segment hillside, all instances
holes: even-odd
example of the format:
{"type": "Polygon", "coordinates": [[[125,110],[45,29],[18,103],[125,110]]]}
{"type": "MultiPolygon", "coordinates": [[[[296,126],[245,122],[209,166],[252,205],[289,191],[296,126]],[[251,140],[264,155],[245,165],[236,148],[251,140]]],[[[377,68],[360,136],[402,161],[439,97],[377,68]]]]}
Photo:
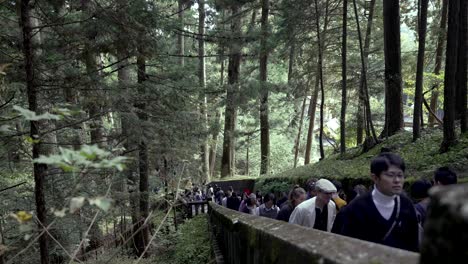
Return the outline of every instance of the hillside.
{"type": "Polygon", "coordinates": [[[361,154],[361,148],[349,149],[343,158],[338,154],[332,155],[322,161],[293,169],[286,170],[271,176],[262,176],[257,179],[256,188],[265,191],[273,190],[278,191],[289,188],[291,184],[302,184],[312,177],[318,178],[322,177],[342,180],[344,185],[351,183],[370,183],[369,170],[369,166],[371,159],[377,155],[383,147],[391,149],[394,152],[400,154],[404,159],[406,163],[406,175],[408,184],[419,178],[431,178],[434,170],[439,167],[444,166],[448,166],[457,172],[461,182],[467,181],[468,177],[468,135],[464,135],[459,141],[458,145],[448,152],[443,154],[439,153],[439,147],[442,140],[442,130],[438,129],[428,129],[423,132],[421,138],[415,142],[412,142],[412,133],[405,131],[391,137],[376,146],[366,153],[361,154]]]}

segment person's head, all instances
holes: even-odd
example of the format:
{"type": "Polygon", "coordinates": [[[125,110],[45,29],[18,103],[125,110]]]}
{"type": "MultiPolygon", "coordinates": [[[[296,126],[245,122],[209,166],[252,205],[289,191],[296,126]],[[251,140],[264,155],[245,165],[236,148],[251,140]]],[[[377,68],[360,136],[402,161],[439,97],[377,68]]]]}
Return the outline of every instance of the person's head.
{"type": "Polygon", "coordinates": [[[335,198],[339,197],[345,200],[346,198],[342,188],[342,183],[340,181],[336,180],[332,180],[332,182],[336,188],[337,190],[337,192],[335,193],[333,198],[335,198]]]}
{"type": "Polygon", "coordinates": [[[269,193],[267,194],[263,197],[263,201],[265,205],[265,207],[270,209],[275,203],[276,205],[276,198],[274,194],[273,193],[269,193]]]}
{"type": "Polygon", "coordinates": [[[420,201],[428,197],[428,191],[432,186],[432,184],[427,180],[423,179],[419,179],[412,184],[410,188],[411,197],[416,201],[420,201]]]}
{"type": "Polygon", "coordinates": [[[316,204],[319,205],[324,205],[328,204],[331,199],[333,195],[333,194],[337,192],[337,190],[333,183],[328,180],[324,179],[321,179],[316,182],[315,186],[316,190],[316,204]]]}
{"type": "Polygon", "coordinates": [[[289,196],[289,200],[293,206],[294,207],[295,207],[301,203],[306,199],[306,191],[302,188],[300,186],[296,185],[290,192],[289,196]]]}
{"type": "Polygon", "coordinates": [[[394,153],[385,152],[380,154],[372,160],[370,168],[371,168],[371,176],[378,191],[388,196],[397,195],[401,194],[403,190],[403,185],[405,180],[404,175],[405,168],[405,164],[403,160],[399,155],[394,153]]]}
{"type": "Polygon", "coordinates": [[[251,193],[248,197],[246,201],[246,203],[249,207],[250,206],[256,205],[256,198],[257,198],[255,194],[253,193],[251,193]]]}
{"type": "Polygon", "coordinates": [[[450,168],[446,167],[441,167],[437,169],[434,174],[434,185],[445,185],[456,184],[457,182],[457,177],[456,173],[451,170],[450,168]]]}
{"type": "Polygon", "coordinates": [[[227,191],[227,196],[230,197],[231,196],[233,192],[233,188],[230,186],[227,191]]]}
{"type": "Polygon", "coordinates": [[[316,196],[316,186],[317,178],[310,178],[306,183],[306,188],[310,198],[316,196]]]}

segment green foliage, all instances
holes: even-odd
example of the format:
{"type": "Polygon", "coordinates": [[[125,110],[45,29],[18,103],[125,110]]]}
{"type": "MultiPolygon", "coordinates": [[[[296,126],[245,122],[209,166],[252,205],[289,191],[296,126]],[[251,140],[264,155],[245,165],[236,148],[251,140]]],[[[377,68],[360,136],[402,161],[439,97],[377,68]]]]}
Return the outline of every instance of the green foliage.
{"type": "Polygon", "coordinates": [[[47,156],[41,156],[33,161],[36,163],[40,163],[59,166],[63,171],[68,172],[79,171],[86,168],[107,169],[115,169],[121,172],[124,168],[123,162],[128,158],[121,156],[113,157],[111,152],[101,149],[94,145],[91,146],[87,145],[83,145],[80,150],[75,150],[63,148],[59,148],[59,153],[47,156]]]}
{"type": "Polygon", "coordinates": [[[179,264],[189,264],[208,263],[210,258],[211,246],[206,215],[199,215],[189,220],[180,226],[179,233],[177,239],[177,243],[175,248],[174,263],[179,264]]]}
{"type": "Polygon", "coordinates": [[[43,113],[45,114],[38,115],[34,112],[16,105],[12,107],[14,108],[13,109],[19,112],[20,115],[26,120],[32,121],[47,120],[59,120],[63,117],[62,116],[48,113],[43,113]]]}
{"type": "Polygon", "coordinates": [[[289,193],[292,187],[292,183],[289,181],[284,179],[280,179],[277,181],[266,181],[262,178],[256,182],[256,189],[261,191],[261,193],[265,194],[271,192],[276,193],[280,193],[284,192],[289,193]]]}
{"type": "Polygon", "coordinates": [[[339,154],[335,154],[319,162],[312,164],[284,171],[268,177],[260,177],[257,181],[256,188],[263,191],[275,188],[279,189],[296,184],[304,185],[305,181],[312,177],[321,178],[337,179],[348,182],[365,182],[370,183],[370,161],[379,153],[381,148],[388,148],[402,156],[406,164],[406,169],[407,185],[419,178],[431,178],[435,169],[442,166],[449,166],[455,170],[462,179],[468,176],[468,136],[465,135],[460,138],[458,144],[447,153],[439,153],[439,147],[443,136],[441,129],[428,129],[422,132],[421,138],[415,142],[412,142],[412,133],[407,131],[396,134],[373,148],[369,152],[361,154],[361,148],[356,148],[347,150],[347,154],[342,158],[339,154]]]}

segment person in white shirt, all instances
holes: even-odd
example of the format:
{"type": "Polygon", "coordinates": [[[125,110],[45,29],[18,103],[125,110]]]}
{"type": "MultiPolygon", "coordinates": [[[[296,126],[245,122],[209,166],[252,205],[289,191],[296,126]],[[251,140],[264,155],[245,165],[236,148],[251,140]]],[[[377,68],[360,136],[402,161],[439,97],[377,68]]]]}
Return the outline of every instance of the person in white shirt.
{"type": "Polygon", "coordinates": [[[295,224],[325,231],[331,231],[336,213],[336,205],[331,199],[333,195],[337,190],[333,183],[325,179],[320,179],[315,184],[316,192],[316,196],[299,204],[294,210],[290,216],[289,223],[295,224]]]}

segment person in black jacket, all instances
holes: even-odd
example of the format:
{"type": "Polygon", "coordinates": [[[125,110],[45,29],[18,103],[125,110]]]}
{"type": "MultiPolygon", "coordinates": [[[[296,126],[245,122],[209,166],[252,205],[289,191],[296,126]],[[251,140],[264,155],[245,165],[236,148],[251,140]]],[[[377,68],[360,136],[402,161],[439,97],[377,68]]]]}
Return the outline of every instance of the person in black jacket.
{"type": "Polygon", "coordinates": [[[281,205],[280,210],[276,218],[277,220],[281,220],[287,222],[289,222],[290,215],[291,215],[295,207],[301,203],[306,199],[306,191],[302,188],[296,184],[290,192],[288,201],[285,202],[281,205]]]}
{"type": "Polygon", "coordinates": [[[339,219],[333,229],[333,232],[355,238],[411,251],[418,251],[418,223],[414,207],[410,199],[403,195],[401,195],[403,190],[405,165],[403,160],[399,155],[392,153],[382,153],[371,161],[371,176],[375,185],[372,192],[356,198],[349,204],[341,210],[337,217],[339,219]]]}

